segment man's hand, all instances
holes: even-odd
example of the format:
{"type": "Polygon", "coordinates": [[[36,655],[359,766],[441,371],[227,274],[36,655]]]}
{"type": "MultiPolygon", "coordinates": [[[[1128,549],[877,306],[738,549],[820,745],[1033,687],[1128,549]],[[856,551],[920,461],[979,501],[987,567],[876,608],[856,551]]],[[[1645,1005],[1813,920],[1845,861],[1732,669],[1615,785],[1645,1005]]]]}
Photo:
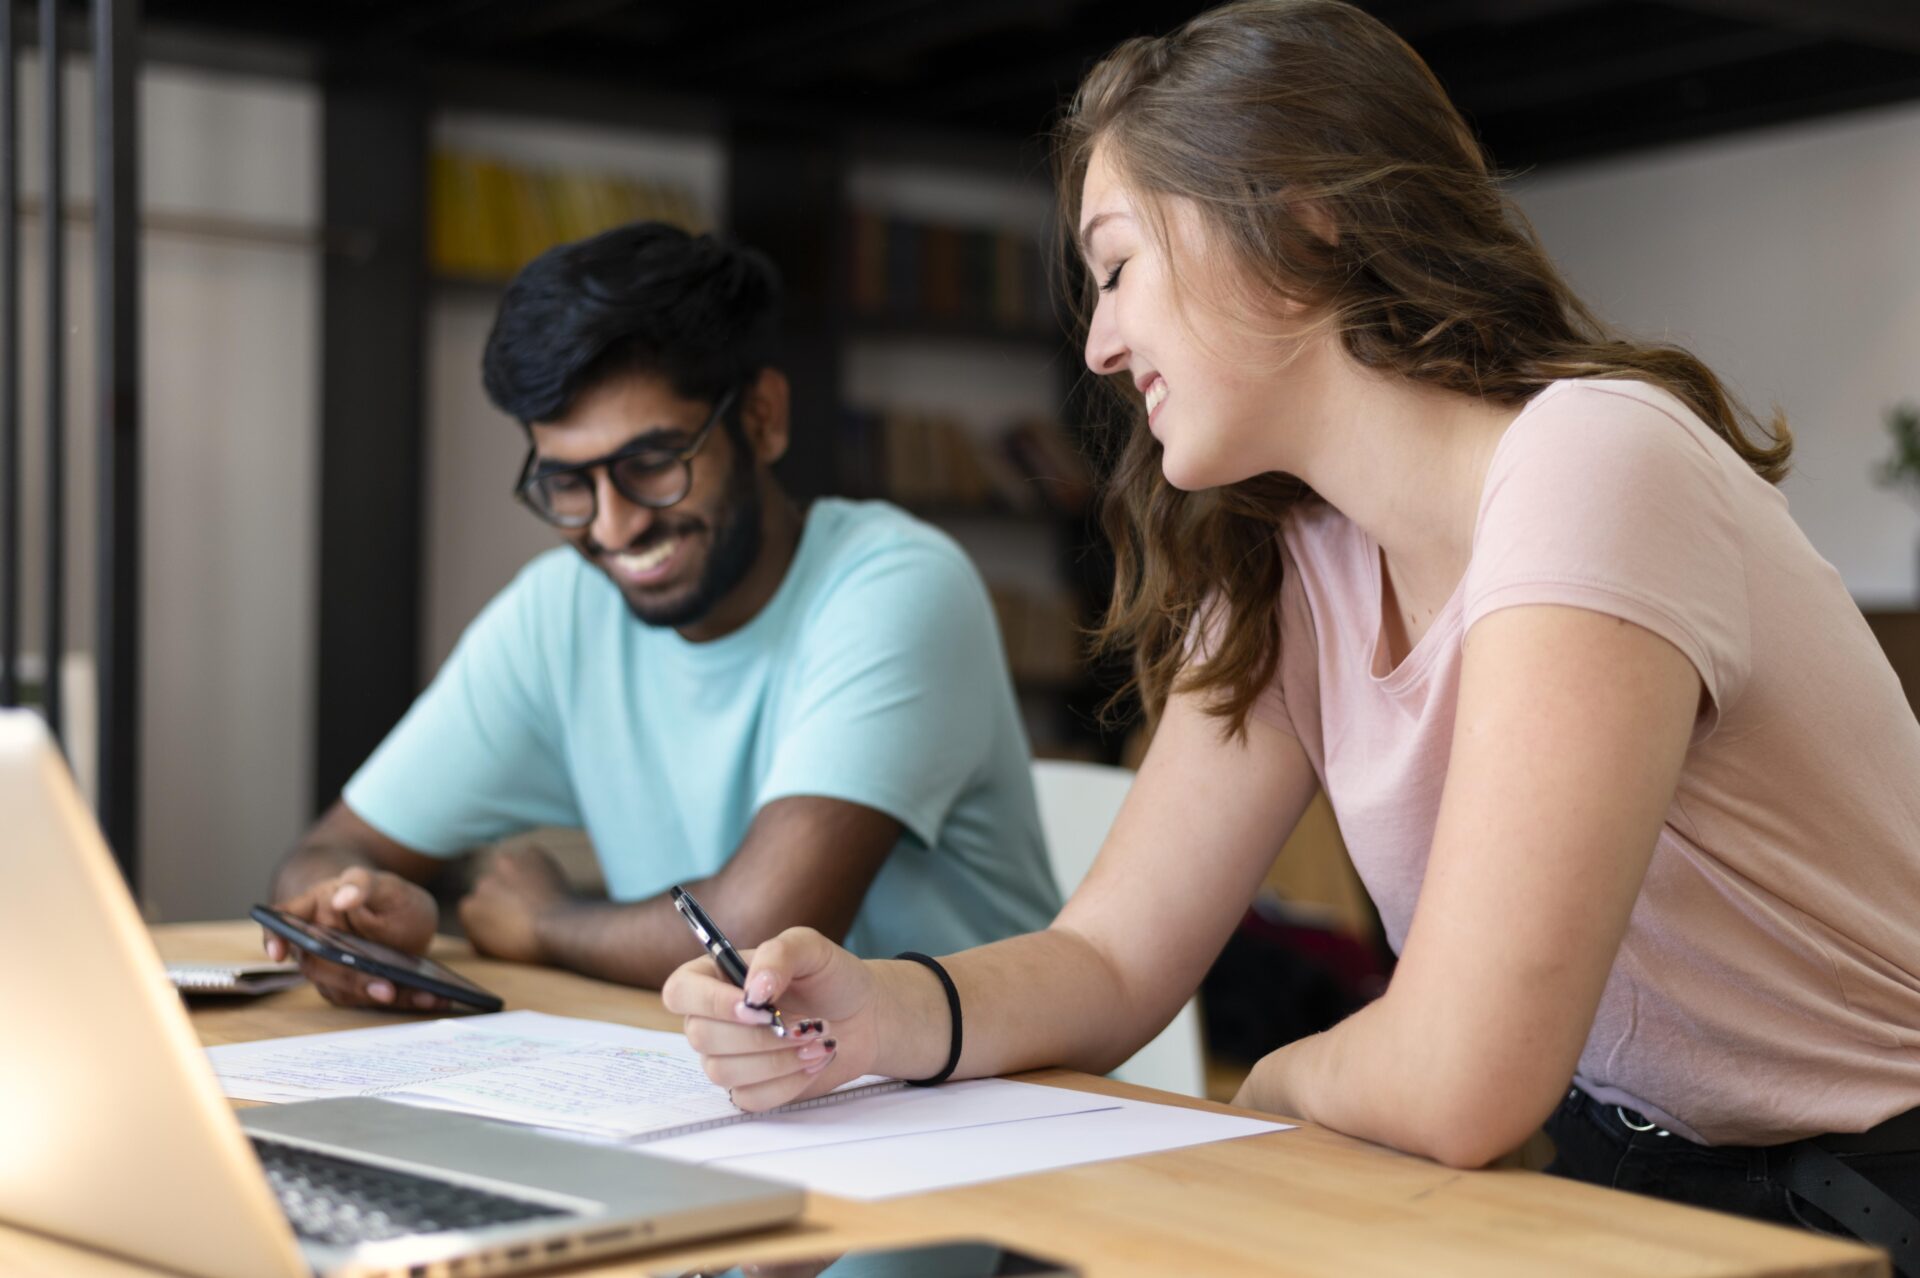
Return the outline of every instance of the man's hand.
{"type": "Polygon", "coordinates": [[[496,852],[459,906],[459,916],[469,940],[480,953],[507,960],[534,963],[551,963],[552,957],[541,927],[570,905],[574,899],[557,861],[542,848],[526,847],[496,852]]]}
{"type": "MultiPolygon", "coordinates": [[[[274,903],[285,913],[377,941],[408,953],[424,954],[437,926],[437,905],[424,888],[396,874],[355,866],[310,885],[295,897],[274,903]]],[[[395,1006],[403,1003],[400,994],[388,980],[366,975],[298,951],[303,973],[328,1001],[342,1006],[395,1006]]],[[[422,1010],[447,1008],[446,1001],[424,992],[407,991],[404,1005],[422,1010]]],[[[276,961],[284,960],[295,947],[273,933],[264,933],[265,952],[276,961]]]]}

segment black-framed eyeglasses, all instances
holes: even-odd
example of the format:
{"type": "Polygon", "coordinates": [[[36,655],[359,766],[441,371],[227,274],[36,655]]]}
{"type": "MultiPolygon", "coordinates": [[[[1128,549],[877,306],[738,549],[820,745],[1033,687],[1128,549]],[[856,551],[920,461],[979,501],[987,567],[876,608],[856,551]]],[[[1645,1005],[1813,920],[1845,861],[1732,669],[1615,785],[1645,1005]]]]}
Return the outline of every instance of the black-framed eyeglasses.
{"type": "Polygon", "coordinates": [[[543,520],[560,528],[577,529],[589,526],[597,516],[597,488],[591,472],[605,466],[613,486],[627,501],[656,510],[669,507],[684,499],[692,487],[692,461],[714,429],[732,407],[738,389],[728,391],[716,403],[712,413],[687,444],[675,449],[637,441],[599,458],[548,469],[538,468],[538,447],[530,448],[514,487],[514,495],[543,520]]]}

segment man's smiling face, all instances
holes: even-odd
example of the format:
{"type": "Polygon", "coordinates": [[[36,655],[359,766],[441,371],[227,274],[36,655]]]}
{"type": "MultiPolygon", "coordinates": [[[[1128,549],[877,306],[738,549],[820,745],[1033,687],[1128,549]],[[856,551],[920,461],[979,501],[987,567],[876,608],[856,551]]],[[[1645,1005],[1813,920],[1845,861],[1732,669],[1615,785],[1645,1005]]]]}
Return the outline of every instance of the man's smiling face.
{"type": "MultiPolygon", "coordinates": [[[[691,484],[684,498],[660,510],[630,500],[613,484],[607,465],[596,466],[578,477],[593,490],[596,510],[590,525],[564,533],[572,545],[616,584],[634,615],[645,624],[682,629],[695,626],[747,576],[761,549],[761,505],[755,460],[744,447],[733,422],[717,422],[691,461],[691,484]]],[[[649,372],[615,375],[581,393],[560,420],[532,424],[536,474],[603,457],[636,444],[667,450],[686,448],[713,415],[716,404],[681,398],[664,377],[649,372]]],[[[737,421],[737,401],[727,414],[737,421]]]]}

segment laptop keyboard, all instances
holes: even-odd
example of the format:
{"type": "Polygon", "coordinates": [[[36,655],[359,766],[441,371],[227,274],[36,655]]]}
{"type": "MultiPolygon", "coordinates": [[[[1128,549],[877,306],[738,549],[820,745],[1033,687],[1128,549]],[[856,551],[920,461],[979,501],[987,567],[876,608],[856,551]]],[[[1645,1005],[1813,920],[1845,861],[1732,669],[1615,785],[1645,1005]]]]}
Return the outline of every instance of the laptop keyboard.
{"type": "Polygon", "coordinates": [[[429,1177],[356,1162],[276,1142],[253,1139],[253,1147],[297,1235],[304,1240],[343,1246],[416,1234],[469,1229],[570,1214],[562,1210],[429,1177]]]}

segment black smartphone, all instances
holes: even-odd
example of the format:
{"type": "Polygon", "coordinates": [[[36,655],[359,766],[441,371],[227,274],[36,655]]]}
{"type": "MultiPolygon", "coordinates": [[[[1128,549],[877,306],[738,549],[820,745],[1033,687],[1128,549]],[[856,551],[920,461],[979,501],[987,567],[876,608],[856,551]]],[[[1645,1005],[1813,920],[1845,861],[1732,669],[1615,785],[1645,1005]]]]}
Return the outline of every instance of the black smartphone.
{"type": "Polygon", "coordinates": [[[254,905],[249,914],[255,921],[312,955],[364,973],[393,981],[396,985],[429,992],[459,1004],[491,1013],[503,1009],[502,999],[432,959],[407,953],[359,936],[292,916],[266,905],[254,905]]]}
{"type": "Polygon", "coordinates": [[[769,1258],[737,1263],[716,1263],[656,1274],[653,1278],[1016,1278],[1077,1278],[1079,1270],[990,1241],[965,1240],[786,1259],[769,1258]]]}

